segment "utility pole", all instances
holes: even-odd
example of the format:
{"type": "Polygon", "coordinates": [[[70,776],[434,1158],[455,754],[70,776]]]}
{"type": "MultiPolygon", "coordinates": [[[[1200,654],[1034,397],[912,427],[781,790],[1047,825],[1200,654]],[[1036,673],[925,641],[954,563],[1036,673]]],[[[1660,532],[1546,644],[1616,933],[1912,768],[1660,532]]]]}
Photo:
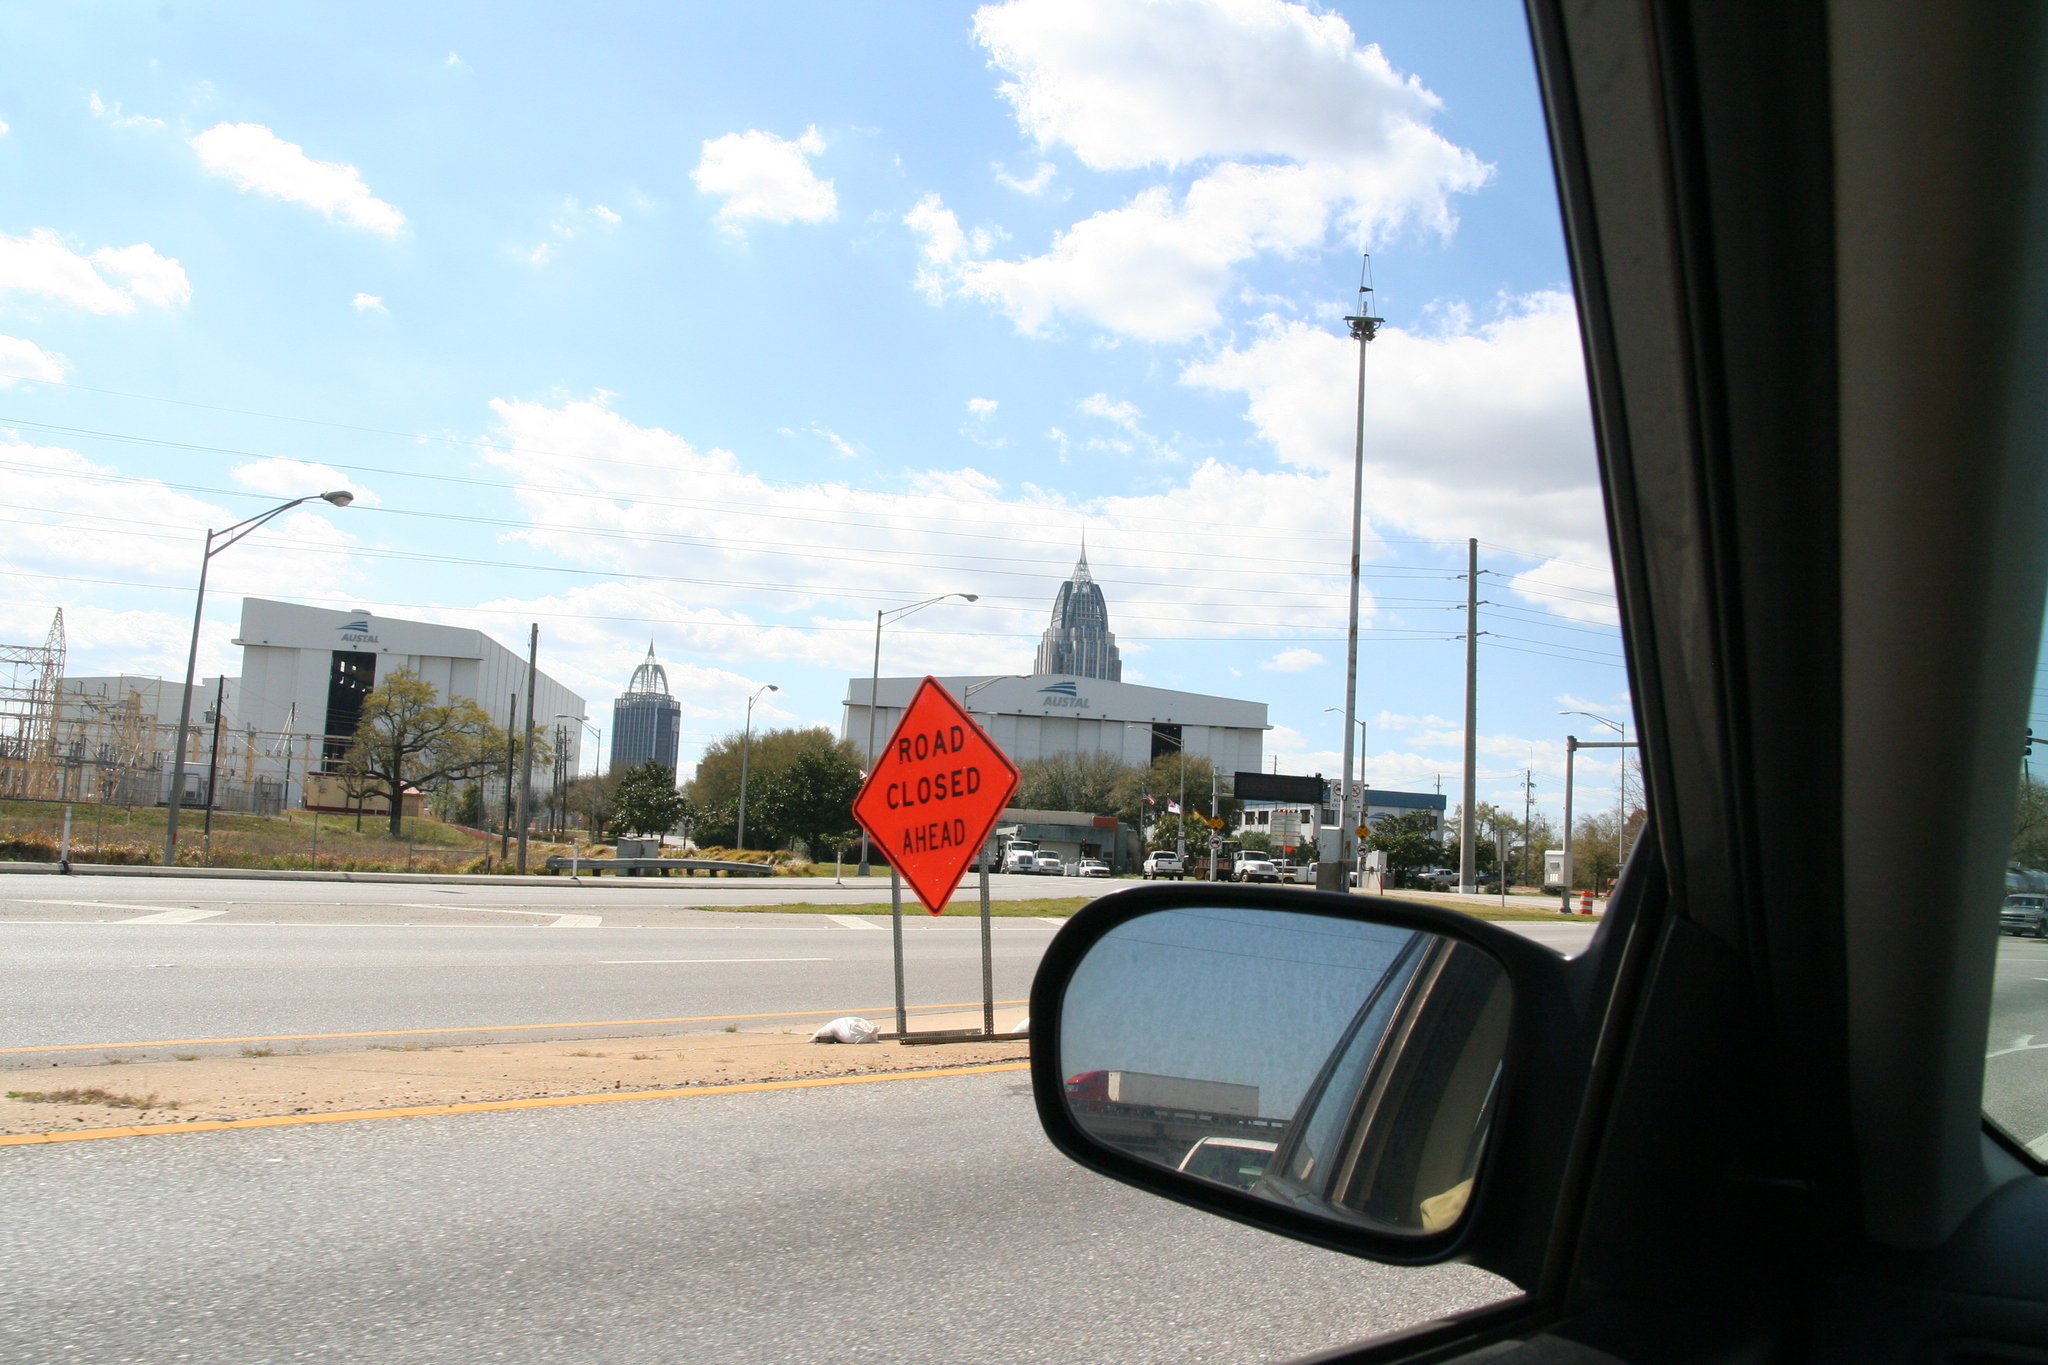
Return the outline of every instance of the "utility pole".
{"type": "MultiPolygon", "coordinates": [[[[1345,890],[1345,872],[1355,861],[1356,837],[1346,818],[1352,804],[1353,726],[1356,718],[1362,533],[1363,450],[1367,359],[1369,346],[1383,320],[1370,312],[1372,288],[1363,277],[1358,290],[1358,312],[1345,318],[1351,337],[1358,342],[1358,373],[1356,391],[1353,494],[1352,498],[1343,755],[1338,805],[1337,859],[1327,870],[1318,862],[1318,889],[1345,890]]],[[[1362,262],[1362,275],[1369,275],[1370,255],[1362,262]]]]}
{"type": "Polygon", "coordinates": [[[516,690],[508,695],[507,749],[499,853],[498,859],[501,869],[509,857],[509,842],[514,816],[513,784],[517,750],[518,697],[516,690]]]}
{"type": "Polygon", "coordinates": [[[1462,802],[1459,887],[1462,893],[1476,892],[1476,726],[1478,567],[1478,541],[1468,538],[1466,669],[1462,802]]]}
{"type": "Polygon", "coordinates": [[[526,692],[525,725],[521,748],[521,775],[517,806],[517,870],[521,875],[527,871],[533,749],[535,694],[537,667],[538,625],[534,623],[530,627],[529,662],[526,692]]]}
{"type": "Polygon", "coordinates": [[[1528,884],[1529,861],[1534,784],[1532,768],[1525,768],[1525,811],[1522,829],[1523,833],[1523,851],[1521,872],[1524,885],[1528,884]]]}
{"type": "Polygon", "coordinates": [[[210,858],[210,839],[217,789],[220,740],[224,711],[225,675],[217,679],[217,696],[213,711],[209,755],[208,780],[203,829],[203,859],[210,858]]]}

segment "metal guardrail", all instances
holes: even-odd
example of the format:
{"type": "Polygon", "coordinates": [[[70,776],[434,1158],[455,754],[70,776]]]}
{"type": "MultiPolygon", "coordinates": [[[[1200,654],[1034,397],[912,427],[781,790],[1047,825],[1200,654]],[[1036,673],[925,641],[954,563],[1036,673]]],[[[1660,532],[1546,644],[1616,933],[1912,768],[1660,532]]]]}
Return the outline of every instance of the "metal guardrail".
{"type": "Polygon", "coordinates": [[[702,871],[713,876],[774,876],[774,868],[765,865],[747,862],[694,858],[579,858],[551,856],[545,862],[550,875],[568,871],[575,875],[601,876],[606,872],[627,876],[668,875],[677,870],[689,875],[702,871]]]}

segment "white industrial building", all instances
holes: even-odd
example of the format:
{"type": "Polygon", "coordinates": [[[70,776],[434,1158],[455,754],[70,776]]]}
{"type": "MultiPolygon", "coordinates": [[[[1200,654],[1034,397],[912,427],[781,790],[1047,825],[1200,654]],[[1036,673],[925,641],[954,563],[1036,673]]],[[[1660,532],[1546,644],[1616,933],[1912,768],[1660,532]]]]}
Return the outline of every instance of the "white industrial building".
{"type": "MultiPolygon", "coordinates": [[[[527,661],[478,630],[245,597],[237,643],[243,650],[242,676],[229,684],[231,717],[237,725],[264,735],[301,737],[290,757],[288,804],[300,801],[300,778],[307,768],[326,769],[340,759],[354,730],[364,696],[398,669],[410,669],[435,687],[441,698],[468,697],[479,704],[499,728],[512,728],[525,709],[527,661]]],[[[533,713],[539,725],[567,744],[566,770],[578,772],[586,702],[542,671],[536,675],[533,713]],[[556,724],[558,714],[579,718],[576,724],[556,724]]],[[[285,754],[264,765],[287,777],[285,754]]]]}
{"type": "MultiPolygon", "coordinates": [[[[1100,752],[1141,767],[1184,746],[1187,754],[1207,756],[1221,774],[1260,769],[1268,709],[1264,703],[1061,674],[1037,674],[1023,677],[953,676],[938,679],[1015,763],[1067,752],[1100,752]]],[[[889,737],[922,678],[882,678],[874,692],[874,734],[877,747],[889,737]]],[[[873,760],[868,750],[871,678],[849,680],[843,734],[873,760]]]]}

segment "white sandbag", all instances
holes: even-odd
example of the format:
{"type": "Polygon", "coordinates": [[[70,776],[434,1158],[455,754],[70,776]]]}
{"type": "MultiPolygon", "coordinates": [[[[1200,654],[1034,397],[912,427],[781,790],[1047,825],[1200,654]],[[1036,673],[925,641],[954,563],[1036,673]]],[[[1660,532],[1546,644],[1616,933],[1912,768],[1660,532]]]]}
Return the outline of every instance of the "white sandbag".
{"type": "Polygon", "coordinates": [[[870,1044],[879,1042],[877,1026],[871,1020],[855,1016],[845,1016],[833,1020],[819,1028],[812,1036],[811,1041],[815,1043],[870,1044]]]}

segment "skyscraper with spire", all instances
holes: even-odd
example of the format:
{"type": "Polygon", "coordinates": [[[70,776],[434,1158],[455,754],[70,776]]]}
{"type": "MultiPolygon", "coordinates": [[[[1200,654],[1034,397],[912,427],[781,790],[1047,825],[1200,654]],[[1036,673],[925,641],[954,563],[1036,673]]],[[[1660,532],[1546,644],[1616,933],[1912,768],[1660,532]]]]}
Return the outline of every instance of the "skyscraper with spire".
{"type": "Polygon", "coordinates": [[[675,768],[679,754],[680,704],[670,695],[665,669],[656,660],[652,640],[646,658],[634,671],[626,689],[614,703],[609,770],[615,772],[654,761],[675,768]]]}
{"type": "Polygon", "coordinates": [[[1071,578],[1061,585],[1052,611],[1051,623],[1042,636],[1033,671],[1038,674],[1059,674],[1121,682],[1121,659],[1114,635],[1109,631],[1105,599],[1099,586],[1092,580],[1084,542],[1071,578]]]}

